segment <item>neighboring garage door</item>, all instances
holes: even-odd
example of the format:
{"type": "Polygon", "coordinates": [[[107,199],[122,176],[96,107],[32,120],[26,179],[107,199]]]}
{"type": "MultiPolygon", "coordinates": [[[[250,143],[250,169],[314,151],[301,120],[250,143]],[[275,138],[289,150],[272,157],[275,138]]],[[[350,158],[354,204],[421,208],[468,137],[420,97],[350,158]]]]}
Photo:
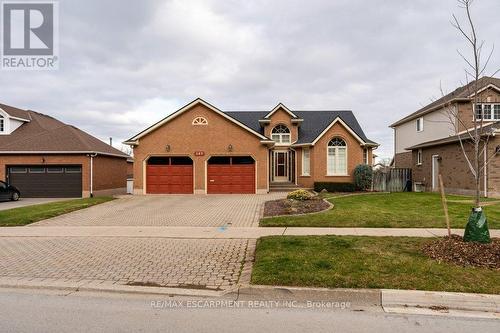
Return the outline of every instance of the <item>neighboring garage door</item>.
{"type": "Polygon", "coordinates": [[[255,162],[251,156],[236,156],[232,157],[220,156],[210,157],[208,161],[207,170],[207,193],[212,194],[247,194],[245,193],[254,194],[255,192],[255,162]]]}
{"type": "Polygon", "coordinates": [[[22,197],[33,197],[38,198],[42,197],[63,198],[73,198],[82,196],[82,169],[80,165],[53,165],[49,166],[33,165],[25,165],[21,166],[8,166],[7,169],[9,177],[9,183],[19,188],[22,197]]]}
{"type": "Polygon", "coordinates": [[[150,157],[147,162],[146,177],[146,192],[149,194],[193,194],[193,161],[188,157],[150,157]]]}

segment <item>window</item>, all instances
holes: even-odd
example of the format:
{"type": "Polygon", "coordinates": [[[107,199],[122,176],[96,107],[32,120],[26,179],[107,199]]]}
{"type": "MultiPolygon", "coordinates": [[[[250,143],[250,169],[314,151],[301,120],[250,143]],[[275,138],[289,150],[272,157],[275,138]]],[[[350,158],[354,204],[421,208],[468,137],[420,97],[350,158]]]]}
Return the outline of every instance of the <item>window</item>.
{"type": "Polygon", "coordinates": [[[491,105],[488,104],[483,106],[483,115],[484,119],[491,119],[492,117],[492,112],[491,105]]]}
{"type": "Polygon", "coordinates": [[[347,148],[346,144],[344,140],[340,138],[334,138],[328,143],[327,152],[327,175],[347,175],[347,148]]]}
{"type": "Polygon", "coordinates": [[[63,167],[47,167],[47,173],[63,173],[63,167]]]}
{"type": "Polygon", "coordinates": [[[302,175],[305,176],[310,176],[310,149],[308,148],[303,148],[302,153],[302,175]]]}
{"type": "Polygon", "coordinates": [[[0,133],[5,131],[5,120],[3,116],[1,114],[0,116],[0,133]]]}
{"type": "Polygon", "coordinates": [[[416,119],[416,128],[417,132],[422,132],[424,127],[424,121],[423,117],[416,119]]]}
{"type": "Polygon", "coordinates": [[[66,167],[65,169],[66,173],[81,173],[81,167],[77,166],[69,166],[71,167],[66,167]]]}
{"type": "Polygon", "coordinates": [[[272,140],[276,142],[277,143],[281,143],[286,144],[291,142],[291,138],[290,131],[285,125],[278,125],[272,129],[271,136],[272,140]]]}
{"type": "Polygon", "coordinates": [[[27,168],[25,167],[10,167],[9,170],[10,173],[27,173],[27,168]]]}
{"type": "Polygon", "coordinates": [[[192,125],[196,125],[194,126],[201,125],[208,125],[208,120],[207,122],[206,118],[202,117],[197,117],[192,121],[192,125]]]}
{"type": "Polygon", "coordinates": [[[29,173],[45,173],[45,168],[43,167],[30,167],[29,169],[29,173]]]}
{"type": "Polygon", "coordinates": [[[419,149],[417,152],[417,165],[422,165],[422,149],[419,149]]]}
{"type": "Polygon", "coordinates": [[[365,148],[363,151],[363,163],[367,165],[369,164],[368,159],[368,149],[365,148]]]}
{"type": "Polygon", "coordinates": [[[500,104],[479,104],[475,105],[475,120],[494,121],[500,120],[500,104]]]}

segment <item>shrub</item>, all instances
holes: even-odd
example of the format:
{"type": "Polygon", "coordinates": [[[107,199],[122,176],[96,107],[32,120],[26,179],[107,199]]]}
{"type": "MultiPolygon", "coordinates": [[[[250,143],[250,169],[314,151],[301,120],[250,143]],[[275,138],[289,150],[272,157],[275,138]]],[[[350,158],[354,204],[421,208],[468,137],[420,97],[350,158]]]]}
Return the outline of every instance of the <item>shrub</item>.
{"type": "Polygon", "coordinates": [[[312,198],[312,194],[309,192],[305,190],[297,190],[292,192],[291,192],[287,195],[287,199],[297,200],[302,201],[308,200],[312,198]]]}
{"type": "Polygon", "coordinates": [[[355,185],[357,190],[367,190],[371,188],[373,175],[373,171],[371,166],[363,164],[362,164],[355,167],[354,172],[355,185]]]}
{"type": "Polygon", "coordinates": [[[325,190],[329,192],[354,192],[356,189],[354,184],[352,183],[345,183],[323,182],[315,182],[314,185],[314,189],[316,192],[320,192],[323,190],[325,190]]]}

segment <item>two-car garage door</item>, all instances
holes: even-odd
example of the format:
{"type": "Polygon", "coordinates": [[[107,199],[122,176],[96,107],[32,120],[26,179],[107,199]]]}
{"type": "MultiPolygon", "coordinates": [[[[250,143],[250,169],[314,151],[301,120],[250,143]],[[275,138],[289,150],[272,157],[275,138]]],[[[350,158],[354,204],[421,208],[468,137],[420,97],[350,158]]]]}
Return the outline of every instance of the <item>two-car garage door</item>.
{"type": "MultiPolygon", "coordinates": [[[[206,175],[207,193],[210,194],[255,193],[255,162],[251,156],[214,156],[207,161],[205,177],[206,175]]],[[[188,157],[150,157],[147,162],[146,171],[146,192],[149,194],[189,194],[193,193],[194,185],[194,178],[193,161],[188,157]]]]}
{"type": "Polygon", "coordinates": [[[35,197],[72,198],[82,196],[82,170],[81,165],[20,165],[16,166],[7,166],[8,182],[19,189],[22,197],[35,197]]]}

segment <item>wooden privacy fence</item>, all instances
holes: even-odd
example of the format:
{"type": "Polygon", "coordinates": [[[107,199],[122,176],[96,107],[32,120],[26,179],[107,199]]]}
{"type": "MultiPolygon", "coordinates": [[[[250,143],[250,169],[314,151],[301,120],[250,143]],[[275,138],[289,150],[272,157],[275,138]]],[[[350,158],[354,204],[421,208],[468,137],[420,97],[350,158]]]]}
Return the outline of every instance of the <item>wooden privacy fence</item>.
{"type": "Polygon", "coordinates": [[[372,188],[374,191],[387,192],[398,192],[411,191],[412,170],[408,168],[390,168],[392,169],[378,170],[374,171],[373,175],[373,179],[372,188]],[[407,185],[409,180],[409,187],[407,185]]]}

